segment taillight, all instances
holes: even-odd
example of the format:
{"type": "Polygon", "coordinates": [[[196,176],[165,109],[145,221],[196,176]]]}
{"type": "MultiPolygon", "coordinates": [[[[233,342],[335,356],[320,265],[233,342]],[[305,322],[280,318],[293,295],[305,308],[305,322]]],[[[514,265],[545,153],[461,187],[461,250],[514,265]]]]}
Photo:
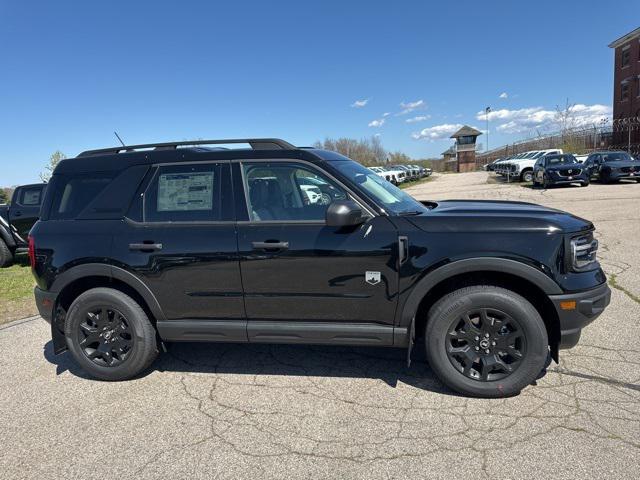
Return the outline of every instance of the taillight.
{"type": "Polygon", "coordinates": [[[28,236],[28,257],[30,262],[31,268],[35,268],[36,264],[35,249],[35,242],[33,237],[32,236],[28,236]]]}

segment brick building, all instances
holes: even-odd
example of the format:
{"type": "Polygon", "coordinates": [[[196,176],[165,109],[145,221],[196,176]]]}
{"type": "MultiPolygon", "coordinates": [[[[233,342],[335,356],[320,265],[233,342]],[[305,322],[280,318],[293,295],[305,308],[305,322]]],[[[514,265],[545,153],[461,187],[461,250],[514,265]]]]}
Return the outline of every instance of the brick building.
{"type": "MultiPolygon", "coordinates": [[[[610,43],[609,48],[614,49],[614,77],[613,100],[613,115],[614,123],[620,122],[624,119],[631,119],[640,117],[640,27],[610,43]]],[[[614,135],[621,138],[614,139],[614,143],[624,144],[628,142],[629,128],[620,128],[614,135]]],[[[640,129],[632,128],[630,144],[640,144],[640,129]]]]}

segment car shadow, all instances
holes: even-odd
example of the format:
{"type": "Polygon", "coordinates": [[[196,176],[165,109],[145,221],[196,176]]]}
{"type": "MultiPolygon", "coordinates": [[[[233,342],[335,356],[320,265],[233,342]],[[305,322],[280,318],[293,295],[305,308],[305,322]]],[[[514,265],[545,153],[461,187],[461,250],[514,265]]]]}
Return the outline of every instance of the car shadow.
{"type": "MultiPolygon", "coordinates": [[[[419,342],[413,350],[411,365],[407,366],[406,349],[374,347],[349,347],[306,345],[197,343],[171,343],[148,370],[131,381],[144,377],[155,371],[164,372],[199,373],[221,375],[261,375],[327,377],[356,379],[360,378],[379,379],[392,388],[401,383],[432,392],[455,396],[461,396],[440,382],[427,364],[424,351],[419,342]]],[[[58,355],[53,354],[52,342],[48,342],[44,348],[44,358],[55,366],[57,375],[67,372],[84,379],[92,380],[76,363],[69,352],[58,355]]],[[[545,368],[537,379],[541,378],[547,373],[545,368]]]]}

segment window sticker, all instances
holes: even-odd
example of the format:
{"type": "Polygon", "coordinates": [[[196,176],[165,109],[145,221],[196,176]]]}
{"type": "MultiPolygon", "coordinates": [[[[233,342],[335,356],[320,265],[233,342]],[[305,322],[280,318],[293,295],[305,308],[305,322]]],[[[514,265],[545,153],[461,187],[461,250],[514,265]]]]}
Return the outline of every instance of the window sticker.
{"type": "Polygon", "coordinates": [[[213,172],[197,172],[193,173],[179,173],[163,174],[159,176],[157,202],[157,212],[178,211],[205,210],[211,210],[213,201],[213,172]]]}

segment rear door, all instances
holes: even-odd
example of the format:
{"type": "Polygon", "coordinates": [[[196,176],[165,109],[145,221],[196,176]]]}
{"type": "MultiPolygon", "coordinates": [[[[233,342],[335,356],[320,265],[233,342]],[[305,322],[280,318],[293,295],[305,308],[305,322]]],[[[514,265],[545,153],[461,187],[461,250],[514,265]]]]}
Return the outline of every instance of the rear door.
{"type": "Polygon", "coordinates": [[[246,341],[246,321],[243,302],[230,178],[230,162],[199,162],[156,165],[140,192],[123,227],[123,234],[114,238],[114,255],[146,284],[158,301],[168,323],[159,322],[159,329],[164,338],[186,340],[246,341]],[[143,218],[135,217],[141,209],[143,218]]]}
{"type": "Polygon", "coordinates": [[[15,228],[20,238],[16,239],[21,243],[25,243],[30,230],[39,217],[43,194],[45,185],[40,184],[19,187],[14,194],[11,205],[9,209],[9,217],[11,225],[15,228]]]}
{"type": "Polygon", "coordinates": [[[238,240],[247,316],[249,341],[256,342],[362,343],[390,345],[396,305],[398,283],[397,268],[398,235],[396,229],[387,217],[370,215],[366,222],[354,228],[328,227],[324,220],[329,201],[325,197],[314,203],[308,201],[301,186],[307,183],[324,184],[321,190],[332,192],[330,200],[353,198],[346,188],[313,166],[304,162],[284,161],[248,162],[234,165],[234,178],[237,171],[243,182],[234,191],[246,192],[241,199],[247,220],[238,222],[238,240]]]}

